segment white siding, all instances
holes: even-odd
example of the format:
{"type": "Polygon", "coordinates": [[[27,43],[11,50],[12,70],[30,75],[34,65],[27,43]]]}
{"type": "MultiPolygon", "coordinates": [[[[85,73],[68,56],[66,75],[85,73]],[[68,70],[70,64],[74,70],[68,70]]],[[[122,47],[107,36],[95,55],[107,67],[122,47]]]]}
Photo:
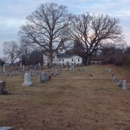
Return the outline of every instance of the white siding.
{"type": "MultiPolygon", "coordinates": [[[[82,63],[82,58],[78,56],[75,55],[69,58],[57,58],[57,56],[54,56],[53,60],[53,64],[55,64],[60,65],[58,64],[62,65],[62,64],[66,65],[69,64],[67,65],[77,64],[81,65],[82,63]]],[[[44,61],[44,65],[47,65],[49,61],[48,58],[49,57],[44,55],[43,57],[44,61]]]]}
{"type": "Polygon", "coordinates": [[[82,58],[78,56],[74,56],[70,58],[58,58],[57,64],[63,64],[65,65],[70,64],[68,65],[76,64],[80,64],[78,65],[82,64],[82,58]]]}

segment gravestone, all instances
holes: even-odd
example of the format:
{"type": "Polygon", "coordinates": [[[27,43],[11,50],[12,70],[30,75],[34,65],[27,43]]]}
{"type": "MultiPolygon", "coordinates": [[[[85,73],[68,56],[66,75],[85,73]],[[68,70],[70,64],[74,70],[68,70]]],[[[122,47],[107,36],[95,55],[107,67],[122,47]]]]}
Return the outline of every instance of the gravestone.
{"type": "Polygon", "coordinates": [[[123,80],[121,80],[117,83],[118,87],[123,87],[123,80]]]}
{"type": "Polygon", "coordinates": [[[38,76],[38,83],[42,83],[43,82],[42,77],[42,75],[41,72],[38,76]]]}
{"type": "Polygon", "coordinates": [[[32,77],[32,69],[29,70],[30,77],[32,77]]]}
{"type": "Polygon", "coordinates": [[[107,67],[106,69],[107,73],[109,70],[107,67]]]}
{"type": "Polygon", "coordinates": [[[33,69],[32,71],[32,76],[35,76],[36,74],[36,73],[33,69]]]}
{"type": "Polygon", "coordinates": [[[17,69],[16,71],[12,71],[12,75],[11,73],[12,76],[17,76],[17,69]]]}
{"type": "Polygon", "coordinates": [[[25,73],[24,76],[24,84],[23,82],[22,86],[31,86],[32,84],[30,80],[30,74],[29,73],[25,73]]]}
{"type": "Polygon", "coordinates": [[[49,80],[50,72],[46,72],[45,75],[46,73],[46,81],[49,80]]]}
{"type": "Polygon", "coordinates": [[[70,71],[72,71],[72,70],[71,66],[73,65],[70,65],[70,71]]]}
{"type": "Polygon", "coordinates": [[[37,77],[41,72],[39,72],[36,70],[35,69],[34,73],[37,77]]]}
{"type": "Polygon", "coordinates": [[[73,64],[71,67],[71,70],[74,74],[75,70],[75,66],[73,64]]]}
{"type": "Polygon", "coordinates": [[[6,86],[6,82],[4,81],[0,81],[0,94],[7,94],[6,86]]]}
{"type": "Polygon", "coordinates": [[[113,76],[112,79],[113,82],[116,82],[117,80],[115,76],[113,76]]]}
{"type": "Polygon", "coordinates": [[[59,72],[62,73],[62,69],[59,69],[59,72]]]}
{"type": "Polygon", "coordinates": [[[7,76],[9,76],[9,71],[4,71],[4,75],[7,76]]]}
{"type": "Polygon", "coordinates": [[[26,71],[22,71],[21,79],[22,78],[23,80],[25,72],[26,71]]]}
{"type": "Polygon", "coordinates": [[[5,65],[3,65],[3,72],[5,72],[5,65]]]}
{"type": "Polygon", "coordinates": [[[108,72],[111,72],[111,70],[110,68],[108,72]]]}
{"type": "Polygon", "coordinates": [[[107,68],[106,69],[107,72],[111,72],[111,69],[107,68]]]}
{"type": "Polygon", "coordinates": [[[39,67],[37,68],[41,69],[41,63],[39,63],[39,67]]]}
{"type": "Polygon", "coordinates": [[[58,69],[57,71],[56,69],[56,74],[59,75],[60,74],[58,69]]]}
{"type": "Polygon", "coordinates": [[[22,68],[22,62],[20,62],[20,68],[22,68]]]}
{"type": "Polygon", "coordinates": [[[13,70],[11,76],[14,76],[15,74],[15,72],[13,70]]]}
{"type": "Polygon", "coordinates": [[[92,70],[91,68],[91,72],[94,72],[93,68],[92,70]]]}
{"type": "Polygon", "coordinates": [[[47,74],[44,72],[42,72],[41,75],[42,82],[46,81],[47,79],[47,74]]]}
{"type": "Polygon", "coordinates": [[[125,90],[127,90],[126,84],[126,80],[123,80],[123,85],[122,89],[125,90]]]}
{"type": "Polygon", "coordinates": [[[15,71],[15,76],[19,75],[18,74],[18,70],[15,71]]]}
{"type": "Polygon", "coordinates": [[[56,75],[56,70],[54,73],[53,71],[53,76],[56,77],[57,73],[56,75]]]}
{"type": "Polygon", "coordinates": [[[0,127],[0,130],[13,130],[13,128],[8,126],[3,126],[5,127],[0,127]]]}

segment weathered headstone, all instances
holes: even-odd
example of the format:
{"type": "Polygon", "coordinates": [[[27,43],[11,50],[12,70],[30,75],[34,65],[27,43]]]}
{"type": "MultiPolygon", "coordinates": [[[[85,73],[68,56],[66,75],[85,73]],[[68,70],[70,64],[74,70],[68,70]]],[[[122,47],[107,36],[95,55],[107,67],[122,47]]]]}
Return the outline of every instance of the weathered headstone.
{"type": "Polygon", "coordinates": [[[56,71],[57,76],[58,75],[60,74],[58,68],[56,71]]]}
{"type": "Polygon", "coordinates": [[[41,73],[42,82],[46,81],[47,79],[47,74],[44,72],[41,73]]]}
{"type": "Polygon", "coordinates": [[[41,72],[38,76],[38,83],[42,83],[43,82],[42,77],[42,75],[41,72]]]}
{"type": "Polygon", "coordinates": [[[15,72],[13,70],[11,76],[14,76],[15,74],[15,72]]]}
{"type": "Polygon", "coordinates": [[[111,72],[111,70],[110,68],[108,72],[111,72]]]}
{"type": "Polygon", "coordinates": [[[72,65],[70,65],[70,71],[72,71],[72,65]]]}
{"type": "Polygon", "coordinates": [[[32,76],[35,76],[36,74],[36,73],[33,69],[32,71],[32,76]]]}
{"type": "Polygon", "coordinates": [[[127,80],[123,80],[123,85],[122,89],[125,90],[127,90],[126,81],[127,80]]]}
{"type": "Polygon", "coordinates": [[[32,84],[32,82],[30,80],[30,74],[29,73],[25,73],[24,76],[24,84],[23,82],[22,86],[31,86],[32,84]]]}
{"type": "Polygon", "coordinates": [[[4,81],[0,81],[0,94],[7,94],[6,86],[6,82],[4,81]]]}
{"type": "Polygon", "coordinates": [[[17,69],[16,71],[12,71],[12,75],[11,73],[12,76],[17,76],[17,69]]]}
{"type": "Polygon", "coordinates": [[[22,71],[21,77],[23,80],[25,72],[25,71],[22,71]]]}
{"type": "Polygon", "coordinates": [[[46,72],[45,75],[46,73],[46,81],[48,81],[49,80],[50,72],[46,72]]]}
{"type": "Polygon", "coordinates": [[[108,72],[108,68],[106,68],[107,73],[108,72]]]}
{"type": "Polygon", "coordinates": [[[93,68],[92,70],[91,68],[91,72],[94,72],[93,68]]]}
{"type": "Polygon", "coordinates": [[[38,69],[41,69],[41,63],[38,64],[38,69]]]}
{"type": "Polygon", "coordinates": [[[113,82],[116,82],[117,80],[115,76],[113,76],[112,79],[113,82]]]}
{"type": "Polygon", "coordinates": [[[22,62],[20,62],[20,68],[22,68],[22,62]]]}
{"type": "Polygon", "coordinates": [[[4,71],[4,75],[7,76],[9,76],[9,71],[4,71]]]}
{"type": "Polygon", "coordinates": [[[75,66],[73,64],[71,67],[71,70],[74,74],[75,70],[75,66]]]}
{"type": "Polygon", "coordinates": [[[41,72],[38,72],[36,69],[34,72],[37,77],[41,72]]]}
{"type": "Polygon", "coordinates": [[[62,69],[60,69],[60,73],[62,73],[62,69]]]}
{"type": "Polygon", "coordinates": [[[29,70],[30,77],[32,77],[32,69],[29,70]]]}
{"type": "Polygon", "coordinates": [[[3,72],[5,72],[5,65],[3,65],[3,72]]]}
{"type": "Polygon", "coordinates": [[[123,80],[121,80],[117,83],[118,87],[123,87],[123,80]]]}
{"type": "Polygon", "coordinates": [[[56,74],[57,76],[56,70],[53,74],[54,77],[56,77],[56,74]]]}
{"type": "Polygon", "coordinates": [[[18,70],[15,71],[15,76],[19,75],[18,74],[18,70]]]}

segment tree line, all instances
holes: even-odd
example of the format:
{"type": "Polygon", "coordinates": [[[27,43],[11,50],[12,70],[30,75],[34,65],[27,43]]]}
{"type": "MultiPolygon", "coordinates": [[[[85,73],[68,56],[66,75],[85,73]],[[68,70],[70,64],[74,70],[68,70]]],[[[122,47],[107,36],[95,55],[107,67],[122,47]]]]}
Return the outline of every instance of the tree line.
{"type": "Polygon", "coordinates": [[[12,64],[18,56],[24,63],[30,62],[29,61],[33,63],[35,59],[34,55],[39,55],[40,58],[43,54],[47,54],[49,58],[50,67],[52,67],[54,54],[58,52],[59,48],[64,45],[66,49],[71,47],[71,52],[80,56],[84,59],[84,64],[89,65],[94,55],[98,53],[107,53],[117,48],[123,50],[125,45],[126,47],[126,43],[124,40],[122,29],[120,25],[119,19],[111,17],[107,15],[98,14],[92,14],[88,12],[76,15],[69,12],[66,6],[62,5],[59,5],[55,3],[49,3],[45,4],[42,4],[33,12],[26,18],[26,23],[20,27],[19,34],[19,44],[15,41],[4,42],[3,44],[4,48],[3,52],[10,57],[12,64]]]}

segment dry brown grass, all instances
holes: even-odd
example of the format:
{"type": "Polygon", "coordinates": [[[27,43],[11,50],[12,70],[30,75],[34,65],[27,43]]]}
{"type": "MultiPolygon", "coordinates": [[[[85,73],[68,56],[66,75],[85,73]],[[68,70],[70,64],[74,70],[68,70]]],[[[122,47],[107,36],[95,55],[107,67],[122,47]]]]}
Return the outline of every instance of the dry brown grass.
{"type": "Polygon", "coordinates": [[[5,77],[1,75],[1,80],[5,80],[7,83],[7,89],[9,93],[8,95],[0,95],[0,126],[12,126],[16,130],[130,130],[130,90],[124,90],[120,89],[122,88],[117,87],[117,83],[111,81],[111,73],[106,72],[104,68],[110,67],[115,74],[118,79],[127,79],[127,85],[128,89],[130,88],[130,74],[126,71],[121,68],[110,66],[99,66],[95,66],[83,67],[86,69],[82,72],[79,72],[77,67],[76,73],[71,73],[69,69],[63,69],[63,73],[56,77],[54,77],[49,81],[41,84],[37,83],[37,77],[32,77],[31,80],[33,84],[32,87],[28,87],[22,86],[23,80],[21,76],[15,77],[5,77]],[[94,72],[92,77],[89,76],[90,70],[93,68],[95,72],[94,72]]]}

